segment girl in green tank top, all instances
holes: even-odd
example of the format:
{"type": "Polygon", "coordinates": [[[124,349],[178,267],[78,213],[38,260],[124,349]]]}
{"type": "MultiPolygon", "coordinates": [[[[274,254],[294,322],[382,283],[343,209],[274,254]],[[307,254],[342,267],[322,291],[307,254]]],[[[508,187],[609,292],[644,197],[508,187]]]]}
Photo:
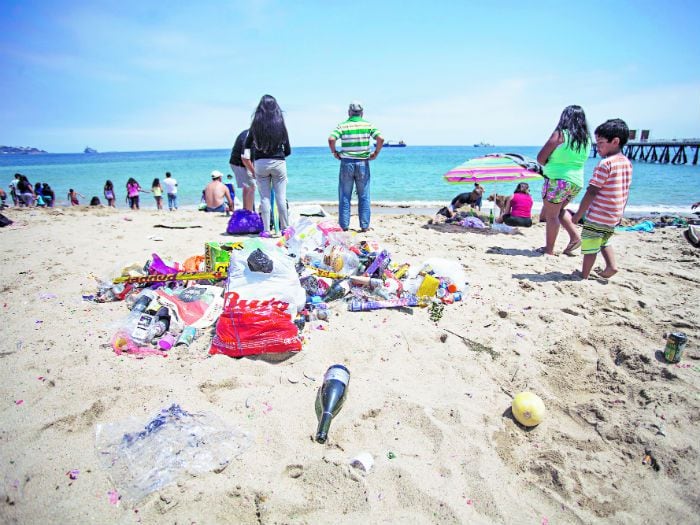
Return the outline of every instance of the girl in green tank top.
{"type": "Polygon", "coordinates": [[[563,253],[573,255],[573,251],[580,247],[581,241],[577,227],[572,223],[570,215],[564,209],[583,187],[584,164],[590,153],[591,141],[584,111],[580,106],[573,105],[565,108],[554,131],[537,156],[538,162],[544,166],[544,174],[547,179],[543,188],[543,205],[540,219],[546,220],[546,245],[536,250],[543,254],[554,255],[554,248],[560,227],[562,225],[569,235],[569,242],[563,253]]]}
{"type": "Polygon", "coordinates": [[[582,188],[584,179],[584,166],[586,159],[590,156],[591,144],[589,140],[577,150],[572,143],[571,133],[565,129],[560,132],[564,141],[556,148],[552,152],[546,162],[544,173],[547,178],[553,180],[564,180],[582,188]]]}

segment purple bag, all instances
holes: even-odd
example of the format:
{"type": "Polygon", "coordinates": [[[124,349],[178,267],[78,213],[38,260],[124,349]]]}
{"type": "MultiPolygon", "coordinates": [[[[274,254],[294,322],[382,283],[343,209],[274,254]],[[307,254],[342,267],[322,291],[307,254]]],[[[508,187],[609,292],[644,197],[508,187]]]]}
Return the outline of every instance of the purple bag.
{"type": "Polygon", "coordinates": [[[253,234],[263,232],[263,224],[260,215],[247,209],[240,209],[234,211],[228,222],[227,231],[228,234],[253,234]]]}

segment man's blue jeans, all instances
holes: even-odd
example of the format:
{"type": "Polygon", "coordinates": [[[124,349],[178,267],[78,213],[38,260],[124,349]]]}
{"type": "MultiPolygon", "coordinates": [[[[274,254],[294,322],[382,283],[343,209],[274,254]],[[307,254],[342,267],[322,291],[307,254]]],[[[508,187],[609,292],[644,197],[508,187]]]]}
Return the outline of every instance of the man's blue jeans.
{"type": "Polygon", "coordinates": [[[168,201],[168,205],[170,210],[177,209],[178,205],[177,198],[177,194],[173,194],[169,193],[167,195],[168,201]]]}
{"type": "Polygon", "coordinates": [[[369,229],[371,211],[370,206],[370,168],[368,160],[363,160],[345,159],[341,159],[339,178],[339,224],[343,230],[347,230],[350,222],[351,200],[354,185],[356,189],[358,198],[358,206],[360,229],[369,229]]]}

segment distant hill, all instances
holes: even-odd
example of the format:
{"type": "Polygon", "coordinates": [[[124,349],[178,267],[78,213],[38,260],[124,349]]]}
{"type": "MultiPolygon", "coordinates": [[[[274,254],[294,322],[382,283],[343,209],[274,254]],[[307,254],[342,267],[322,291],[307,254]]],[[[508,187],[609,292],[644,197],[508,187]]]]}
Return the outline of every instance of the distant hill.
{"type": "Polygon", "coordinates": [[[31,147],[20,147],[4,146],[0,146],[0,155],[9,154],[21,154],[28,155],[43,154],[47,154],[48,152],[37,148],[31,147]]]}

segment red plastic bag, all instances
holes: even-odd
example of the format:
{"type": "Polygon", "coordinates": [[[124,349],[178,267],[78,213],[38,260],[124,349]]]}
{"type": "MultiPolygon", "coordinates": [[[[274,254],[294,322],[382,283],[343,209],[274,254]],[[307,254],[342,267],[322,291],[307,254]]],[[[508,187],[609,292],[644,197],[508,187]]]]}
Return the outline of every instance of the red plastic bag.
{"type": "Polygon", "coordinates": [[[267,353],[278,353],[300,351],[302,345],[297,328],[287,311],[288,303],[273,299],[264,301],[252,300],[241,300],[237,292],[227,292],[224,297],[224,309],[218,320],[209,353],[213,355],[221,353],[233,357],[237,357],[267,353]]]}

